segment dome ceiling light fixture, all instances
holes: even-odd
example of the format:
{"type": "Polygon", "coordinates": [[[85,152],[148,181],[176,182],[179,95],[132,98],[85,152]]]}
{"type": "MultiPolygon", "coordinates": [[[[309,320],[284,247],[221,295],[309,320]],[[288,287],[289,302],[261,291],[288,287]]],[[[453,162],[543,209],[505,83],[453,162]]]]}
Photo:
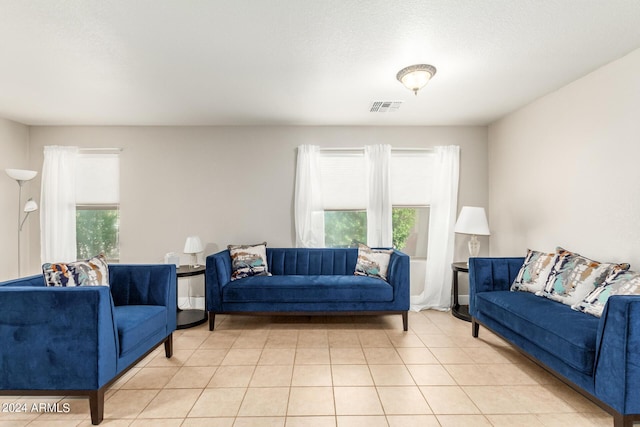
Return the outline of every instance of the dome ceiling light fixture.
{"type": "Polygon", "coordinates": [[[426,85],[431,78],[435,75],[437,70],[434,66],[426,64],[416,64],[404,68],[397,73],[397,79],[408,89],[413,91],[416,96],[418,91],[426,85]]]}

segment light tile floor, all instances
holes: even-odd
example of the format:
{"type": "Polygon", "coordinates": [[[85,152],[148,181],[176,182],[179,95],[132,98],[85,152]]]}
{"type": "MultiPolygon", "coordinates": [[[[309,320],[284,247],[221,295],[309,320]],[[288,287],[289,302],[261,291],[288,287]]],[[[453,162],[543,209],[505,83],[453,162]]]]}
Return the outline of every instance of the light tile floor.
{"type": "MultiPolygon", "coordinates": [[[[400,316],[308,317],[288,317],[218,316],[216,330],[210,333],[206,325],[174,332],[174,357],[166,359],[161,346],[114,384],[106,394],[104,426],[205,427],[339,427],[520,426],[524,427],[613,426],[612,418],[586,399],[526,359],[499,338],[481,327],[479,339],[471,338],[471,325],[443,312],[410,313],[410,331],[402,332],[400,316]]],[[[1,403],[52,403],[69,404],[70,413],[0,412],[0,426],[91,426],[86,399],[22,397],[0,397],[1,403]]]]}

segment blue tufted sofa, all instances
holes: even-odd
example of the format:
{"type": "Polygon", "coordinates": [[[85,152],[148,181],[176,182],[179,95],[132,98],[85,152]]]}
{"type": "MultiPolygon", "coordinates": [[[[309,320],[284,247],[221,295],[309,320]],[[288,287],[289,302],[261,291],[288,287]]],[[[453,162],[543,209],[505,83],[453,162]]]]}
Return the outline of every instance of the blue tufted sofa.
{"type": "Polygon", "coordinates": [[[176,265],[114,265],[109,266],[109,286],[46,287],[42,274],[0,283],[0,395],[50,395],[89,396],[92,424],[98,424],[103,420],[105,391],[119,377],[159,345],[164,343],[166,357],[172,357],[172,333],[176,328],[176,265]]]}
{"type": "Polygon", "coordinates": [[[573,310],[569,306],[526,292],[510,292],[510,287],[523,264],[524,258],[471,258],[469,262],[470,298],[470,313],[472,317],[472,335],[477,338],[480,324],[493,331],[518,348],[526,355],[613,415],[615,427],[631,427],[634,420],[640,420],[640,296],[613,296],[609,298],[601,318],[573,310]]]}
{"type": "Polygon", "coordinates": [[[386,281],[376,278],[354,275],[358,252],[356,248],[266,248],[268,270],[273,276],[253,276],[231,281],[232,267],[230,254],[228,250],[207,256],[205,278],[206,307],[209,314],[209,329],[214,330],[215,315],[232,313],[317,315],[338,314],[348,315],[361,314],[402,314],[403,328],[407,330],[410,291],[409,284],[409,256],[398,251],[391,254],[386,281]]]}

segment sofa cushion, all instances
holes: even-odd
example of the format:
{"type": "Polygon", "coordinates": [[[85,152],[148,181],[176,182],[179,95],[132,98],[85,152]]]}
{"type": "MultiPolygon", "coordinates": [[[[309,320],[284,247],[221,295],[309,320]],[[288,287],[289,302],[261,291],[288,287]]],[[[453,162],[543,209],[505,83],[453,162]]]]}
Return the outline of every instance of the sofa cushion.
{"type": "Polygon", "coordinates": [[[524,262],[518,274],[511,287],[511,291],[523,291],[535,293],[541,291],[544,287],[550,272],[553,265],[554,253],[547,253],[528,249],[524,262]]]}
{"type": "Polygon", "coordinates": [[[65,287],[82,286],[109,286],[109,275],[108,266],[104,254],[100,254],[85,261],[79,261],[68,263],[46,263],[42,265],[46,286],[61,286],[65,287]]]}
{"type": "Polygon", "coordinates": [[[358,256],[354,274],[357,275],[373,277],[379,278],[383,280],[387,280],[387,273],[390,257],[394,250],[380,249],[372,249],[363,244],[358,244],[358,256]]]}
{"type": "Polygon", "coordinates": [[[167,310],[165,306],[145,305],[114,306],[114,317],[117,328],[120,347],[120,356],[125,354],[134,349],[139,345],[143,344],[146,339],[162,330],[166,329],[167,323],[167,310]]]}
{"type": "Polygon", "coordinates": [[[551,299],[569,305],[573,305],[578,303],[589,294],[598,286],[603,283],[608,274],[615,269],[627,270],[630,264],[620,264],[602,263],[558,247],[556,253],[553,266],[544,289],[538,294],[551,299]]]}
{"type": "Polygon", "coordinates": [[[232,271],[231,280],[257,275],[270,275],[268,269],[266,253],[266,242],[253,245],[228,245],[232,262],[232,271]]]}
{"type": "Polygon", "coordinates": [[[599,286],[580,302],[571,308],[581,311],[600,318],[609,297],[613,295],[640,295],[640,273],[618,269],[616,269],[608,275],[603,284],[599,286]]]}
{"type": "Polygon", "coordinates": [[[478,293],[476,297],[476,309],[520,336],[562,360],[567,364],[585,374],[591,375],[594,367],[596,340],[599,319],[571,309],[569,306],[544,298],[540,298],[528,292],[495,291],[478,293]]]}
{"type": "Polygon", "coordinates": [[[388,283],[376,278],[351,275],[347,276],[331,275],[299,275],[281,276],[276,275],[272,276],[254,276],[232,281],[223,286],[222,291],[223,302],[277,302],[289,303],[310,302],[350,302],[354,301],[373,302],[385,302],[393,300],[393,287],[388,283]]]}

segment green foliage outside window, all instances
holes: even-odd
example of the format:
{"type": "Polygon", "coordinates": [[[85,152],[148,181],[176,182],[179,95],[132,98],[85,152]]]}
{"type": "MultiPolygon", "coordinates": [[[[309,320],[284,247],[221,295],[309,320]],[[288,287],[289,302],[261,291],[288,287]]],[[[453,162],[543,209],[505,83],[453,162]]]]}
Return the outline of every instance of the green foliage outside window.
{"type": "MultiPolygon", "coordinates": [[[[367,239],[367,224],[366,211],[325,211],[325,245],[328,247],[356,247],[358,243],[366,243],[367,239]]],[[[400,249],[404,248],[409,237],[414,227],[416,219],[416,208],[393,208],[392,213],[393,239],[393,248],[400,249]]]]}
{"type": "Polygon", "coordinates": [[[328,247],[357,247],[357,243],[366,243],[367,237],[367,224],[366,211],[325,211],[325,245],[328,247]]]}
{"type": "Polygon", "coordinates": [[[88,259],[103,252],[108,261],[119,261],[119,255],[118,233],[119,225],[119,213],[117,209],[85,209],[77,208],[76,213],[76,227],[77,255],[78,259],[88,259]]]}
{"type": "Polygon", "coordinates": [[[401,250],[406,246],[406,243],[414,227],[416,220],[416,208],[392,208],[392,224],[393,230],[392,243],[394,248],[401,250]]]}

